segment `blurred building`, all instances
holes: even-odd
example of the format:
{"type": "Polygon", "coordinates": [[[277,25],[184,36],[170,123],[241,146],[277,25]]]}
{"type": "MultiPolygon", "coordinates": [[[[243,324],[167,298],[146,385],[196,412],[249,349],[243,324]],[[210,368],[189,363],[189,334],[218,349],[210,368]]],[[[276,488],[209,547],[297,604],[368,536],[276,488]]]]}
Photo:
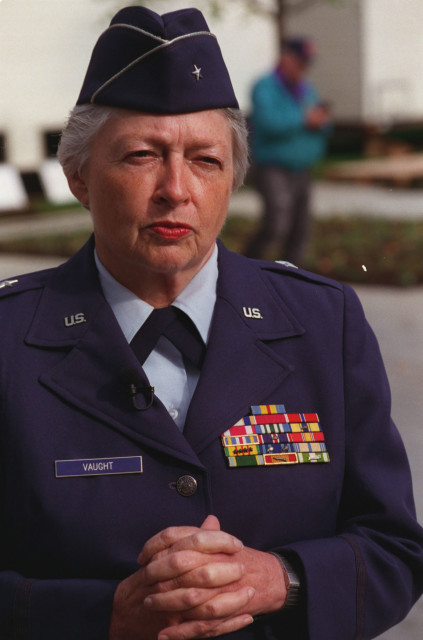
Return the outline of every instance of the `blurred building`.
{"type": "Polygon", "coordinates": [[[289,19],[288,30],[293,33],[310,34],[316,39],[320,58],[311,74],[324,98],[332,104],[337,131],[354,132],[368,137],[374,134],[399,131],[398,138],[417,140],[423,149],[423,43],[420,26],[423,20],[423,2],[419,0],[338,0],[334,2],[321,2],[289,19]]]}
{"type": "MultiPolygon", "coordinates": [[[[61,176],[52,162],[43,162],[54,156],[60,131],[77,97],[94,43],[116,9],[126,3],[121,0],[0,0],[0,132],[0,163],[9,165],[22,175],[27,189],[45,188],[52,199],[63,199],[63,190],[56,185],[61,176]]],[[[423,41],[420,36],[420,25],[423,19],[423,2],[419,0],[340,0],[336,3],[320,3],[288,19],[287,32],[314,36],[320,52],[313,74],[324,98],[331,103],[337,121],[349,125],[377,124],[385,126],[395,121],[415,122],[423,117],[423,41]]],[[[276,28],[269,19],[249,15],[243,0],[227,2],[221,19],[211,17],[207,0],[152,0],[144,4],[159,11],[167,11],[186,6],[196,6],[204,10],[212,30],[217,33],[242,107],[248,111],[250,87],[254,80],[275,62],[277,54],[276,28]]]]}
{"type": "MultiPolygon", "coordinates": [[[[59,201],[70,197],[60,170],[53,160],[57,146],[59,133],[78,95],[94,43],[118,7],[132,4],[121,0],[0,0],[0,87],[0,162],[18,170],[28,191],[43,189],[50,200],[59,201]]],[[[251,77],[257,75],[274,58],[275,44],[274,28],[271,23],[248,16],[241,5],[231,6],[222,20],[207,16],[211,28],[218,34],[224,54],[236,83],[236,89],[242,105],[247,108],[251,77]]],[[[207,3],[175,0],[167,1],[153,0],[145,3],[160,13],[191,5],[207,10],[207,3]]],[[[15,180],[11,178],[10,189],[14,188],[15,180]]],[[[8,196],[7,209],[11,208],[8,196]]]]}
{"type": "Polygon", "coordinates": [[[421,120],[423,116],[423,40],[421,36],[421,26],[423,19],[423,2],[419,0],[339,0],[335,3],[318,3],[311,8],[292,17],[289,22],[289,30],[298,33],[312,34],[318,44],[320,60],[314,71],[314,76],[324,95],[334,103],[337,117],[345,120],[374,122],[388,124],[400,120],[421,120]]]}

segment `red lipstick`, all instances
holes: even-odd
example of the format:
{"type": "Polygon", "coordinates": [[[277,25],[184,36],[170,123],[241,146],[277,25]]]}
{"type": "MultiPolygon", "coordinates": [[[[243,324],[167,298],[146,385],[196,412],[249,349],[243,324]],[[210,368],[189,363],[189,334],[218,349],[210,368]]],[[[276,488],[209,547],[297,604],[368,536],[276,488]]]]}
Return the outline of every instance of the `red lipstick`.
{"type": "Polygon", "coordinates": [[[177,222],[163,221],[159,221],[148,226],[153,232],[159,236],[164,239],[175,240],[182,238],[186,236],[192,231],[192,227],[186,224],[177,222]]]}

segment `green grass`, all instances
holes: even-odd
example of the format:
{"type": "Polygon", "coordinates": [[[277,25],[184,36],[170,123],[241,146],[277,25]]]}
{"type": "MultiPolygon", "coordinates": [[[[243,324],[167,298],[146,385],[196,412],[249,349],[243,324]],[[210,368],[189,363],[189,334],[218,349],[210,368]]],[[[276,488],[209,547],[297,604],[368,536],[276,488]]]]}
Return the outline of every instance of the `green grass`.
{"type": "Polygon", "coordinates": [[[378,219],[347,218],[321,221],[317,223],[312,246],[305,265],[308,269],[339,280],[357,283],[380,284],[403,286],[423,284],[423,222],[396,221],[390,222],[378,219]]]}
{"type": "MultiPolygon", "coordinates": [[[[423,221],[390,221],[368,218],[364,217],[333,218],[315,221],[309,253],[303,267],[315,272],[344,282],[404,286],[423,284],[423,221]]],[[[89,231],[67,234],[55,234],[29,237],[7,242],[0,242],[0,252],[14,252],[30,254],[47,254],[67,257],[72,255],[82,246],[89,236],[89,231]]],[[[257,222],[237,217],[230,217],[222,232],[221,236],[227,247],[241,254],[256,226],[257,222]]],[[[281,256],[269,255],[269,259],[281,258],[281,256]]]]}
{"type": "MultiPolygon", "coordinates": [[[[356,216],[345,218],[333,218],[315,221],[308,254],[304,263],[300,266],[325,276],[346,282],[403,286],[423,284],[423,221],[389,221],[356,216]]],[[[235,217],[228,220],[222,235],[226,245],[235,251],[242,252],[255,228],[256,222],[235,217]]],[[[268,255],[268,259],[276,259],[282,256],[268,255]]]]}

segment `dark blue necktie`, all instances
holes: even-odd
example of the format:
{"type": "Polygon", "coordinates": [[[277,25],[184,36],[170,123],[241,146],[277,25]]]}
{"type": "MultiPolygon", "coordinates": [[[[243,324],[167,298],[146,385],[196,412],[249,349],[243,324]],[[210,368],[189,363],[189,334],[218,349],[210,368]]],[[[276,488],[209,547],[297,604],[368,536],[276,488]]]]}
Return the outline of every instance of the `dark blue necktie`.
{"type": "Polygon", "coordinates": [[[131,346],[142,366],[148,356],[155,347],[160,337],[164,336],[182,353],[183,357],[190,361],[199,369],[201,369],[205,354],[205,345],[195,325],[186,313],[174,306],[164,307],[166,308],[154,309],[153,311],[131,341],[131,346]]]}

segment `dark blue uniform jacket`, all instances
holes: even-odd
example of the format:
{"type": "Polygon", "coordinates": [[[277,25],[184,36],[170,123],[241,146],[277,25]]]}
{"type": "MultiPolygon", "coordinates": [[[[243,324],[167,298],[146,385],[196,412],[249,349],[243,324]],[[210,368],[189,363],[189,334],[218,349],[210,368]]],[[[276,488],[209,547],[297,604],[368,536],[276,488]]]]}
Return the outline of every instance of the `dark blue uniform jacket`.
{"type": "Polygon", "coordinates": [[[250,627],[232,635],[233,640],[275,639],[286,640],[349,640],[373,637],[404,616],[422,591],[423,555],[421,530],[415,519],[409,468],[401,440],[390,418],[390,394],[376,340],[365,320],[359,302],[350,288],[305,272],[274,263],[252,261],[219,248],[219,275],[217,297],[205,362],[182,435],[158,399],[145,413],[134,409],[131,396],[119,380],[120,371],[140,367],[101,291],[93,258],[92,241],[60,268],[23,276],[0,291],[1,486],[0,491],[0,639],[5,640],[107,640],[113,594],[118,582],[137,569],[136,558],[147,538],[169,525],[199,525],[210,512],[217,515],[223,529],[239,537],[249,547],[290,553],[302,565],[305,590],[302,607],[259,619],[250,627]],[[284,404],[287,412],[318,412],[330,457],[329,463],[229,468],[219,436],[250,411],[251,404],[284,404]],[[121,457],[142,456],[143,472],[138,474],[61,477],[55,476],[55,461],[121,457]],[[174,483],[184,474],[195,477],[199,489],[189,497],[179,494],[174,483]]]}

